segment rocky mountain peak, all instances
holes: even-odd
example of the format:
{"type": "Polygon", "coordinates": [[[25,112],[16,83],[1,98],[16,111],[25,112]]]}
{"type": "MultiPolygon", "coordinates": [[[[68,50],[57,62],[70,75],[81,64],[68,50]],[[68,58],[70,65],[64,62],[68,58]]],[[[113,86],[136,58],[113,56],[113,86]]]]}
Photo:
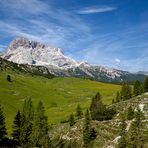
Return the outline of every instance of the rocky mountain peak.
{"type": "Polygon", "coordinates": [[[53,66],[57,68],[61,68],[66,69],[70,67],[75,67],[79,64],[76,61],[64,55],[61,49],[59,48],[54,48],[43,44],[39,42],[32,41],[28,39],[23,37],[19,37],[12,41],[6,51],[6,52],[3,57],[8,60],[16,63],[23,64],[29,64],[45,66],[53,66]]]}
{"type": "Polygon", "coordinates": [[[10,50],[15,50],[20,47],[27,48],[33,48],[31,49],[38,48],[45,48],[45,45],[41,43],[29,40],[29,39],[23,37],[19,37],[15,39],[10,43],[10,44],[8,48],[10,50]]]}

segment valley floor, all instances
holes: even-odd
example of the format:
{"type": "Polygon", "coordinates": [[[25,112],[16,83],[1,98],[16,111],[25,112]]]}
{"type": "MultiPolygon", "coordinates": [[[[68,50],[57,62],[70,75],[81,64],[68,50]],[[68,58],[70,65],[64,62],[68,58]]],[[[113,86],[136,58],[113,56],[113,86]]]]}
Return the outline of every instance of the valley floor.
{"type": "Polygon", "coordinates": [[[115,98],[116,92],[121,89],[120,85],[116,85],[112,84],[102,83],[85,79],[73,78],[74,77],[48,79],[43,77],[27,75],[28,74],[19,74],[11,72],[0,72],[0,103],[4,109],[4,113],[6,117],[6,125],[9,133],[11,133],[12,125],[14,117],[17,111],[22,109],[22,106],[25,99],[31,98],[35,106],[37,105],[40,100],[42,100],[45,106],[47,116],[49,120],[49,124],[59,123],[63,121],[68,119],[70,113],[75,113],[76,107],[79,103],[84,111],[89,105],[92,97],[99,91],[103,97],[103,102],[106,104],[111,104],[113,98],[115,98]],[[7,76],[9,73],[13,82],[7,82],[7,76]]]}

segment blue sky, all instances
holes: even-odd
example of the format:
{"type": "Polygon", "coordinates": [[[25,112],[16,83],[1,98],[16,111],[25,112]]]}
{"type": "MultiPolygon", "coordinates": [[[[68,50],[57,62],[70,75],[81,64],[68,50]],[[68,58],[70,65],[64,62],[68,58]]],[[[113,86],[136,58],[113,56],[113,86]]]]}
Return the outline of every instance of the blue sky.
{"type": "Polygon", "coordinates": [[[8,45],[11,40],[18,36],[28,37],[33,40],[42,42],[52,46],[58,47],[62,48],[65,54],[77,60],[86,61],[92,64],[112,67],[133,72],[143,70],[148,71],[148,0],[0,0],[0,50],[4,50],[8,45]]]}

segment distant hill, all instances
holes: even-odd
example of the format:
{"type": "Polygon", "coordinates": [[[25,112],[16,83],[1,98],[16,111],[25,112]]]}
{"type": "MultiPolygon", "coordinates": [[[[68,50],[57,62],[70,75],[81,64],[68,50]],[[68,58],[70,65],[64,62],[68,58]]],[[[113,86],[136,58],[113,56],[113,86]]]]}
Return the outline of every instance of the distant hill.
{"type": "Polygon", "coordinates": [[[148,71],[140,71],[138,72],[135,73],[138,74],[148,75],[148,71]]]}

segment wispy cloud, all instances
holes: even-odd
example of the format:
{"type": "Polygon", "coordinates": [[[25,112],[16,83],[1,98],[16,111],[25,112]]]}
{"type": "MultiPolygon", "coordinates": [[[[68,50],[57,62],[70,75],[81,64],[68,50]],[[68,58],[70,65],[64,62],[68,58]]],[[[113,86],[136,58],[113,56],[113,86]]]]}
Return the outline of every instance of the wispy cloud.
{"type": "Polygon", "coordinates": [[[48,5],[42,1],[38,0],[30,0],[29,2],[25,0],[16,0],[14,1],[8,0],[4,1],[0,1],[0,12],[8,19],[2,20],[0,22],[0,32],[1,32],[7,36],[11,37],[22,36],[27,37],[31,39],[50,44],[50,45],[55,46],[65,47],[65,45],[70,46],[69,40],[72,40],[74,37],[76,42],[79,39],[75,37],[78,36],[86,36],[90,32],[90,28],[86,22],[85,22],[79,17],[71,12],[61,9],[56,9],[50,5],[48,3],[48,5]]]}
{"type": "Polygon", "coordinates": [[[94,6],[96,7],[90,7],[81,9],[76,12],[79,14],[88,14],[101,13],[115,10],[118,9],[116,7],[106,6],[96,6],[98,7],[94,6]]]}
{"type": "Polygon", "coordinates": [[[87,39],[88,42],[87,47],[77,53],[76,57],[84,60],[95,65],[102,65],[111,67],[123,70],[127,70],[131,72],[136,72],[134,71],[148,69],[147,63],[148,55],[148,45],[147,40],[144,36],[144,35],[148,36],[148,35],[143,29],[143,31],[136,27],[131,27],[133,28],[128,28],[128,30],[122,30],[116,33],[109,33],[102,35],[97,35],[97,38],[95,38],[91,37],[92,40],[87,39]],[[137,35],[137,33],[141,32],[142,34],[137,35]],[[131,30],[136,30],[134,31],[131,30]]]}
{"type": "Polygon", "coordinates": [[[10,17],[16,17],[29,16],[31,14],[35,14],[37,15],[42,13],[46,13],[49,6],[47,8],[47,5],[42,2],[38,0],[30,0],[29,2],[25,0],[16,0],[14,1],[10,0],[6,0],[4,1],[0,1],[1,9],[8,14],[10,14],[10,17]]]}

